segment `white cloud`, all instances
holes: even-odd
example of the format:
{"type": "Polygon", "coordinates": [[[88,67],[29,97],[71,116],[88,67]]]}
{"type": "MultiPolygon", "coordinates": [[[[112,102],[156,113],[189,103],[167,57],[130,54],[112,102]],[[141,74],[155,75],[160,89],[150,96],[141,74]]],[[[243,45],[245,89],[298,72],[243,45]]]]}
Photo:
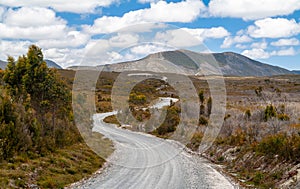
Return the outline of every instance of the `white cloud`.
{"type": "Polygon", "coordinates": [[[247,45],[237,44],[234,46],[239,49],[246,49],[248,46],[247,45]]]}
{"type": "Polygon", "coordinates": [[[190,22],[197,18],[200,14],[200,10],[205,8],[205,5],[201,2],[203,1],[195,0],[185,0],[187,1],[183,1],[175,3],[172,2],[168,3],[164,1],[160,1],[156,3],[151,3],[150,8],[151,9],[145,9],[141,11],[142,15],[145,19],[146,20],[154,22],[190,22]]]}
{"type": "Polygon", "coordinates": [[[255,48],[254,48],[250,50],[245,50],[241,53],[244,55],[251,58],[256,59],[267,59],[271,57],[272,56],[291,56],[296,55],[296,52],[294,48],[292,47],[287,49],[283,49],[276,51],[268,52],[263,49],[255,48]]]}
{"type": "Polygon", "coordinates": [[[21,39],[36,40],[48,38],[49,39],[57,39],[61,38],[61,36],[65,35],[65,31],[66,27],[63,25],[50,26],[32,27],[28,27],[24,28],[20,27],[10,27],[4,24],[0,23],[0,38],[11,39],[21,39]]]}
{"type": "Polygon", "coordinates": [[[226,37],[224,40],[222,46],[221,44],[221,48],[230,48],[233,44],[237,44],[251,42],[252,40],[249,36],[245,35],[238,35],[234,37],[230,36],[226,37]]]}
{"type": "Polygon", "coordinates": [[[259,49],[255,48],[257,49],[245,50],[243,51],[242,54],[243,55],[253,59],[266,59],[270,57],[270,54],[263,49],[259,49]]]}
{"type": "Polygon", "coordinates": [[[22,7],[26,6],[27,7],[38,7],[51,8],[57,11],[62,12],[84,13],[93,13],[96,11],[97,7],[105,7],[110,5],[113,3],[119,1],[117,0],[88,0],[84,1],[80,0],[69,0],[65,1],[61,0],[13,0],[6,1],[8,0],[0,0],[0,5],[2,5],[10,7],[22,7]]]}
{"type": "Polygon", "coordinates": [[[294,48],[293,47],[289,47],[291,48],[279,50],[278,51],[274,51],[270,54],[272,55],[275,56],[273,55],[280,56],[292,56],[296,54],[296,52],[294,48]]]}
{"type": "Polygon", "coordinates": [[[222,27],[214,27],[212,28],[201,28],[195,29],[183,28],[181,29],[188,32],[200,41],[203,41],[208,38],[212,38],[216,39],[219,38],[223,38],[231,34],[224,28],[222,27]]]}
{"type": "Polygon", "coordinates": [[[121,17],[111,16],[104,16],[95,20],[92,26],[87,25],[83,27],[85,31],[91,33],[95,34],[104,33],[110,33],[119,30],[119,29],[133,25],[146,23],[161,22],[191,22],[197,18],[200,14],[201,10],[205,9],[205,5],[201,1],[197,0],[185,0],[187,1],[176,2],[176,3],[172,2],[168,3],[164,1],[160,1],[156,3],[151,3],[150,8],[142,9],[134,11],[131,11],[125,14],[121,17]]]}
{"type": "Polygon", "coordinates": [[[47,59],[53,60],[61,66],[65,68],[68,67],[72,65],[78,65],[82,62],[84,54],[84,49],[74,49],[66,48],[62,49],[54,48],[50,48],[52,49],[43,50],[44,57],[47,59]]]}
{"type": "Polygon", "coordinates": [[[161,1],[159,0],[138,0],[138,2],[143,3],[151,3],[161,1]]]}
{"type": "Polygon", "coordinates": [[[33,43],[29,41],[11,41],[1,40],[0,43],[0,60],[6,60],[8,56],[12,56],[15,58],[19,58],[17,57],[23,54],[26,54],[27,50],[28,52],[28,47],[33,43]]]}
{"type": "Polygon", "coordinates": [[[0,6],[0,22],[2,22],[3,16],[4,12],[5,14],[6,9],[5,8],[0,6]]]}
{"type": "Polygon", "coordinates": [[[81,46],[86,44],[90,38],[90,36],[82,33],[78,31],[69,31],[68,33],[63,36],[60,37],[60,39],[45,39],[47,38],[42,39],[37,42],[37,45],[42,47],[45,48],[65,48],[69,47],[72,48],[81,46]]]}
{"type": "Polygon", "coordinates": [[[249,26],[247,30],[247,33],[251,36],[255,38],[277,38],[294,36],[300,33],[300,24],[298,23],[293,19],[289,20],[284,18],[273,18],[275,19],[270,18],[266,18],[266,19],[259,20],[254,22],[254,25],[249,26]]]}
{"type": "Polygon", "coordinates": [[[281,0],[211,0],[209,4],[209,10],[210,14],[214,16],[229,17],[242,18],[246,20],[252,20],[270,17],[284,15],[288,15],[292,13],[297,10],[300,10],[300,0],[284,0],[284,2],[281,0]]]}
{"type": "Polygon", "coordinates": [[[131,53],[135,54],[136,55],[147,55],[163,51],[166,51],[175,50],[174,48],[163,45],[155,44],[145,44],[143,45],[139,45],[134,47],[130,49],[131,53]]]}
{"type": "Polygon", "coordinates": [[[174,30],[168,30],[164,32],[160,32],[156,33],[155,40],[155,41],[163,43],[173,47],[179,48],[183,48],[196,46],[202,44],[202,41],[182,29],[176,29],[174,30]]]}
{"type": "Polygon", "coordinates": [[[251,44],[251,47],[255,49],[266,49],[268,46],[268,44],[265,40],[261,42],[256,42],[251,44]]]}
{"type": "Polygon", "coordinates": [[[36,44],[42,48],[46,58],[52,59],[56,61],[60,64],[66,63],[66,64],[77,61],[80,54],[78,49],[73,48],[84,47],[90,38],[90,36],[67,26],[67,22],[61,18],[56,16],[56,13],[50,9],[39,7],[23,7],[19,8],[5,10],[2,17],[2,21],[0,24],[0,31],[1,45],[0,60],[7,59],[7,55],[11,55],[15,57],[26,53],[29,45],[36,44]]]}
{"type": "Polygon", "coordinates": [[[289,38],[291,39],[281,39],[277,41],[271,43],[271,45],[276,46],[295,46],[300,45],[300,41],[298,39],[294,38],[289,38]]]}
{"type": "Polygon", "coordinates": [[[23,7],[15,10],[11,9],[10,9],[6,12],[4,16],[3,21],[6,25],[12,26],[27,27],[32,26],[37,27],[43,25],[41,26],[58,25],[65,25],[66,21],[58,17],[56,17],[56,13],[52,10],[45,8],[41,8],[33,7],[31,8],[27,7],[23,7]]]}
{"type": "Polygon", "coordinates": [[[3,14],[3,21],[0,25],[0,38],[5,39],[26,39],[31,40],[46,39],[44,38],[51,39],[56,39],[60,38],[65,35],[67,30],[66,21],[62,19],[55,16],[55,12],[51,10],[44,8],[31,8],[24,7],[14,10],[10,9],[3,14]]]}
{"type": "Polygon", "coordinates": [[[109,40],[109,44],[113,47],[120,47],[125,48],[136,44],[139,40],[139,36],[135,34],[123,33],[118,33],[117,35],[110,38],[109,40]]]}
{"type": "Polygon", "coordinates": [[[119,62],[123,60],[124,62],[124,58],[123,55],[120,54],[120,53],[113,51],[111,52],[106,53],[108,54],[108,62],[106,63],[114,63],[119,62]]]}
{"type": "Polygon", "coordinates": [[[37,44],[43,48],[55,48],[77,47],[86,44],[90,37],[89,35],[85,34],[67,26],[67,22],[61,18],[56,16],[56,13],[52,10],[45,8],[32,7],[32,8],[27,7],[23,7],[18,9],[10,9],[5,12],[3,18],[3,23],[0,23],[0,38],[4,39],[29,40],[37,42],[37,44]]]}
{"type": "Polygon", "coordinates": [[[162,32],[158,32],[155,37],[155,41],[164,43],[177,48],[184,48],[191,47],[199,45],[202,45],[204,41],[205,40],[209,38],[223,38],[226,36],[230,35],[230,34],[227,30],[222,27],[215,27],[211,28],[196,28],[192,29],[190,28],[172,29],[162,32]]]}

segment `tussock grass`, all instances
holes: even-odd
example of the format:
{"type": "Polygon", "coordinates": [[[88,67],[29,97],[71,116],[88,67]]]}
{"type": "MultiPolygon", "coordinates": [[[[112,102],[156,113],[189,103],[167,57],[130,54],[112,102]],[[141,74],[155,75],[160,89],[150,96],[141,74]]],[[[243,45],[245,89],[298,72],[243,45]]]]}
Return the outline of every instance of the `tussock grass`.
{"type": "Polygon", "coordinates": [[[6,161],[0,163],[0,188],[6,189],[9,188],[26,188],[30,185],[36,185],[42,188],[62,188],[67,185],[80,180],[89,176],[102,167],[105,161],[104,159],[96,155],[89,147],[82,143],[80,143],[58,150],[43,157],[35,158],[31,159],[25,156],[18,156],[6,161]]]}

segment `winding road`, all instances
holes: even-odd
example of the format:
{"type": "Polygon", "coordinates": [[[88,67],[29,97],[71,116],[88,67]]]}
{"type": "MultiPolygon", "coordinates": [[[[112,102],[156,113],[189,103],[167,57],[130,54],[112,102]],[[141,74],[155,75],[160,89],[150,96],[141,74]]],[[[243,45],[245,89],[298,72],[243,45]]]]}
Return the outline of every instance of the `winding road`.
{"type": "Polygon", "coordinates": [[[102,172],[89,179],[73,185],[72,188],[101,189],[158,189],[178,189],[193,188],[197,189],[206,188],[218,188],[222,189],[231,188],[235,188],[234,185],[221,174],[214,169],[208,161],[196,155],[192,155],[183,150],[181,145],[173,141],[161,139],[144,133],[134,132],[124,129],[119,128],[112,124],[105,123],[103,119],[108,116],[115,114],[117,112],[109,112],[107,113],[97,114],[93,117],[95,122],[93,131],[99,132],[103,134],[114,142],[116,150],[108,160],[107,166],[102,172]]]}

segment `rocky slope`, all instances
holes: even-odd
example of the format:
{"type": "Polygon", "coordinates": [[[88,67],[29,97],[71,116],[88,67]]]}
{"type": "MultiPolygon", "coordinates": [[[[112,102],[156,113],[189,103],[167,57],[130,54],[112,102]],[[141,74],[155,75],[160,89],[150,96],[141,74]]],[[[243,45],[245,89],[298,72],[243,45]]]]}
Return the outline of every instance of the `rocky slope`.
{"type": "MultiPolygon", "coordinates": [[[[197,53],[192,51],[184,50],[177,50],[175,51],[168,51],[151,54],[139,60],[124,62],[102,66],[97,66],[96,70],[97,69],[103,69],[106,71],[111,71],[120,72],[130,70],[150,71],[157,72],[169,72],[185,74],[190,75],[203,75],[201,74],[210,75],[242,76],[267,76],[291,74],[296,74],[296,73],[279,67],[266,64],[251,59],[245,56],[235,53],[231,52],[217,53],[197,53]]],[[[75,67],[78,69],[95,69],[95,67],[75,67]]]]}

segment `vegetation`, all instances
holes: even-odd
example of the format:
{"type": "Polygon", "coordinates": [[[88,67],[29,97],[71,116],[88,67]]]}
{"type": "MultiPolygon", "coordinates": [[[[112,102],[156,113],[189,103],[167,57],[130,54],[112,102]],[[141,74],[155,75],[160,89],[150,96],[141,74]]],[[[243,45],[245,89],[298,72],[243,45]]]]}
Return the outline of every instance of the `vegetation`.
{"type": "Polygon", "coordinates": [[[7,161],[0,162],[0,188],[27,188],[31,187],[50,188],[62,188],[67,185],[89,176],[98,170],[104,164],[104,160],[100,158],[94,153],[85,144],[77,143],[66,147],[58,149],[56,151],[45,156],[40,157],[39,154],[33,154],[30,156],[23,154],[17,155],[7,161]]]}
{"type": "Polygon", "coordinates": [[[1,187],[10,188],[26,188],[30,185],[35,185],[44,188],[60,188],[68,184],[79,180],[100,168],[104,161],[90,150],[87,146],[82,143],[82,139],[73,121],[73,115],[71,105],[71,92],[70,85],[59,75],[55,69],[49,69],[43,59],[43,55],[41,49],[36,46],[31,45],[26,55],[21,56],[16,60],[9,56],[8,63],[6,70],[1,71],[0,88],[1,91],[0,98],[0,183],[1,187]]]}
{"type": "Polygon", "coordinates": [[[164,139],[165,135],[166,135],[175,131],[177,126],[178,125],[180,120],[179,115],[181,111],[179,107],[174,105],[174,106],[167,107],[167,111],[166,118],[162,124],[154,131],[153,130],[153,134],[160,136],[162,136],[164,139]]]}
{"type": "MultiPolygon", "coordinates": [[[[231,173],[240,181],[241,185],[247,188],[294,188],[297,182],[299,183],[296,178],[299,171],[300,132],[299,121],[299,95],[295,95],[299,89],[298,83],[300,82],[300,76],[280,76],[271,78],[254,78],[249,81],[243,78],[232,78],[226,80],[227,95],[227,110],[222,130],[211,148],[203,154],[206,157],[214,162],[223,164],[227,172],[231,173]],[[257,88],[261,83],[263,86],[257,88]]],[[[193,137],[191,141],[187,146],[196,151],[201,142],[201,135],[198,134],[193,137]]]]}
{"type": "Polygon", "coordinates": [[[276,113],[277,115],[275,107],[271,104],[272,105],[268,105],[265,110],[264,119],[266,121],[267,121],[271,118],[276,117],[276,113]]]}
{"type": "Polygon", "coordinates": [[[129,102],[136,105],[141,105],[146,103],[146,96],[142,94],[131,93],[129,97],[129,102]]]}
{"type": "MultiPolygon", "coordinates": [[[[299,104],[300,76],[275,76],[266,78],[251,78],[231,77],[225,78],[226,89],[227,93],[227,108],[222,129],[218,137],[211,148],[202,154],[213,162],[222,164],[228,173],[232,173],[243,186],[251,188],[283,188],[282,184],[287,183],[287,187],[293,188],[295,182],[292,180],[299,171],[299,161],[300,113],[299,104]]],[[[140,109],[146,108],[152,100],[160,96],[176,96],[176,92],[169,86],[165,83],[150,79],[140,83],[134,87],[130,94],[139,95],[143,95],[147,99],[142,103],[131,103],[131,110],[135,118],[139,120],[141,124],[152,116],[149,111],[140,109]]],[[[200,103],[199,123],[196,127],[196,131],[187,145],[190,149],[197,151],[201,143],[204,133],[209,125],[213,104],[213,100],[209,94],[209,87],[205,79],[215,79],[213,78],[190,77],[194,85],[197,90],[200,103]]],[[[159,137],[166,138],[170,137],[175,130],[180,120],[180,101],[167,108],[167,116],[163,123],[151,133],[159,137]]],[[[105,121],[113,123],[118,123],[114,116],[106,118],[105,121]]],[[[105,99],[107,94],[109,96],[110,92],[99,91],[100,95],[105,99]]],[[[106,103],[104,99],[98,103],[98,108],[106,103]]],[[[106,79],[114,80],[110,74],[106,79]]],[[[102,82],[105,83],[104,76],[102,82]]]]}
{"type": "Polygon", "coordinates": [[[1,145],[0,149],[1,159],[6,160],[20,153],[34,153],[43,154],[54,151],[55,149],[70,145],[75,143],[81,141],[80,136],[72,122],[71,99],[71,93],[67,86],[59,77],[53,69],[47,68],[46,64],[43,60],[43,56],[41,50],[35,46],[31,46],[26,56],[20,56],[16,62],[12,57],[8,57],[8,66],[4,73],[3,80],[4,84],[1,95],[0,120],[1,121],[0,136],[1,145]]]}

